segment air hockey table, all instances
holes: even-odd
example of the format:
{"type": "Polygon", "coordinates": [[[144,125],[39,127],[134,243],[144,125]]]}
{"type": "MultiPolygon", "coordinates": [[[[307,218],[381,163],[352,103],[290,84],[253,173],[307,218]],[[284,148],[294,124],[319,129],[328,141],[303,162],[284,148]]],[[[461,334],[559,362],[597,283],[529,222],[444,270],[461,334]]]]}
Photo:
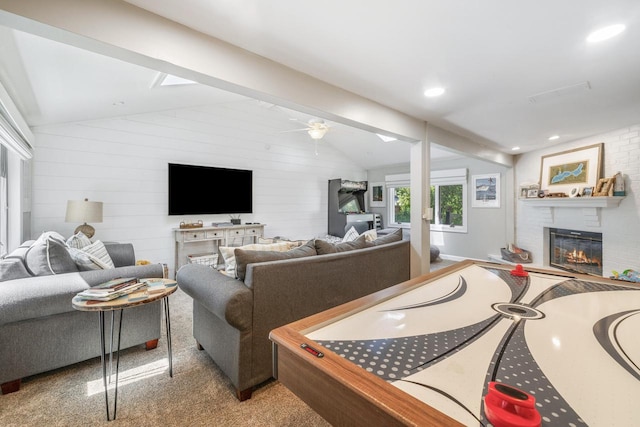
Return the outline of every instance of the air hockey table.
{"type": "Polygon", "coordinates": [[[516,269],[512,266],[476,261],[464,261],[452,266],[417,278],[273,330],[270,335],[274,351],[274,376],[331,424],[348,426],[437,425],[492,425],[487,416],[491,403],[485,404],[490,385],[504,385],[503,391],[523,392],[535,400],[534,406],[542,425],[583,426],[640,426],[640,287],[624,282],[589,276],[530,268],[516,269]]]}

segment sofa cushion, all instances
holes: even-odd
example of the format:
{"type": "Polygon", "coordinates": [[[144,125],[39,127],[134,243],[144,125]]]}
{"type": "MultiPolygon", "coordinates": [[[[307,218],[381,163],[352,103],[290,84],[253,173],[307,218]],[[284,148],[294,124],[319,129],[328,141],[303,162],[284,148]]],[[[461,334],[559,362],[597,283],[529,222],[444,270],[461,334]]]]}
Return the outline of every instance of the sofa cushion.
{"type": "Polygon", "coordinates": [[[85,234],[80,231],[67,239],[66,243],[70,248],[81,249],[87,246],[91,245],[91,241],[85,234]]]}
{"type": "Polygon", "coordinates": [[[28,250],[35,241],[36,240],[28,240],[24,242],[17,248],[10,253],[4,256],[4,259],[20,259],[24,264],[26,254],[28,250]]]}
{"type": "Polygon", "coordinates": [[[101,269],[103,268],[92,260],[92,256],[85,252],[80,249],[74,248],[69,248],[68,250],[77,267],[79,271],[84,271],[101,269]]]}
{"type": "Polygon", "coordinates": [[[316,249],[313,239],[303,245],[286,251],[266,251],[246,250],[242,248],[236,248],[235,252],[236,264],[236,277],[241,280],[245,279],[247,265],[253,263],[282,260],[306,257],[316,255],[316,249]]]}
{"type": "Polygon", "coordinates": [[[30,246],[25,255],[25,267],[30,274],[36,276],[59,274],[78,271],[75,263],[68,252],[64,238],[57,233],[53,232],[45,232],[30,246]]]}
{"type": "Polygon", "coordinates": [[[342,252],[360,249],[367,247],[366,236],[363,234],[358,237],[352,241],[333,244],[323,240],[319,239],[315,239],[315,248],[318,255],[342,252]]]}
{"type": "Polygon", "coordinates": [[[403,228],[397,228],[392,232],[388,234],[377,237],[377,238],[368,244],[371,246],[376,246],[390,243],[403,240],[403,228]]]}
{"type": "Polygon", "coordinates": [[[225,270],[228,275],[237,276],[235,273],[236,265],[235,250],[239,249],[257,251],[287,251],[297,246],[297,242],[291,242],[285,241],[283,242],[277,242],[269,244],[252,244],[236,247],[220,247],[219,251],[223,258],[225,263],[225,270]]]}
{"type": "Polygon", "coordinates": [[[24,264],[21,259],[13,258],[6,258],[0,261],[0,282],[10,280],[31,277],[29,273],[26,269],[24,264]]]}

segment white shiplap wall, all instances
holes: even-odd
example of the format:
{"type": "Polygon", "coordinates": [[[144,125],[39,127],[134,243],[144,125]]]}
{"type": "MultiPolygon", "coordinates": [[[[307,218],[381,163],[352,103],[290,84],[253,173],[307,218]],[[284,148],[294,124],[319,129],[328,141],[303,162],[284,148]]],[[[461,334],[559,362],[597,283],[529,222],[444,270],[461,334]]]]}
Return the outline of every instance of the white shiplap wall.
{"type": "Polygon", "coordinates": [[[534,262],[541,262],[544,253],[543,240],[544,228],[552,227],[598,232],[603,234],[603,276],[609,276],[613,270],[622,271],[629,268],[640,269],[640,175],[640,125],[636,125],[592,137],[571,142],[564,145],[525,154],[518,157],[516,164],[516,185],[537,182],[539,177],[541,156],[553,153],[604,142],[604,158],[602,170],[602,177],[611,177],[619,171],[624,175],[625,182],[626,198],[615,208],[599,209],[599,226],[585,219],[583,209],[553,207],[553,215],[543,215],[545,211],[524,202],[517,201],[516,220],[517,245],[533,252],[534,262]]]}
{"type": "MultiPolygon", "coordinates": [[[[243,222],[258,222],[266,224],[265,235],[304,239],[327,234],[327,191],[329,178],[366,179],[366,171],[343,156],[336,150],[320,141],[316,156],[313,143],[305,132],[281,133],[292,125],[280,110],[263,108],[254,101],[246,100],[231,104],[207,106],[40,127],[34,129],[36,144],[33,166],[32,231],[34,239],[44,230],[56,230],[68,237],[77,225],[63,222],[67,200],[89,199],[104,202],[104,222],[92,225],[96,228],[95,240],[133,242],[137,258],[167,263],[173,270],[174,244],[172,230],[182,221],[229,221],[229,215],[189,216],[167,216],[167,166],[169,162],[254,170],[254,213],[242,215],[243,222]]],[[[224,183],[194,182],[192,188],[184,188],[196,197],[228,197],[229,193],[224,183]]]]}

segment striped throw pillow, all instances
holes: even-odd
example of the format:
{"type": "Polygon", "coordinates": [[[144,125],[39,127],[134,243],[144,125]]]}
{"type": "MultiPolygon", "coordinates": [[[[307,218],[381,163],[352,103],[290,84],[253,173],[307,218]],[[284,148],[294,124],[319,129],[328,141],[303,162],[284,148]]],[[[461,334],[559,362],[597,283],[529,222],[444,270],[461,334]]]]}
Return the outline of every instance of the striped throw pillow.
{"type": "Polygon", "coordinates": [[[99,239],[89,245],[82,248],[81,251],[88,255],[92,262],[99,266],[102,269],[109,269],[116,268],[112,260],[103,243],[99,239]]]}

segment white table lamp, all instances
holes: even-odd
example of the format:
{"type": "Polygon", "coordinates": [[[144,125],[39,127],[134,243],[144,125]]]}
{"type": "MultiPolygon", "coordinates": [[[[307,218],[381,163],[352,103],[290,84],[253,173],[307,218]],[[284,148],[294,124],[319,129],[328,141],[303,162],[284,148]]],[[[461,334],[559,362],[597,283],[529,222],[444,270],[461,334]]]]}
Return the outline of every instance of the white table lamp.
{"type": "Polygon", "coordinates": [[[80,201],[70,200],[67,203],[65,222],[79,222],[84,224],[77,227],[74,232],[75,233],[81,232],[91,239],[95,233],[95,228],[87,224],[88,222],[95,223],[101,223],[103,220],[103,203],[101,202],[88,201],[88,198],[80,201]]]}

